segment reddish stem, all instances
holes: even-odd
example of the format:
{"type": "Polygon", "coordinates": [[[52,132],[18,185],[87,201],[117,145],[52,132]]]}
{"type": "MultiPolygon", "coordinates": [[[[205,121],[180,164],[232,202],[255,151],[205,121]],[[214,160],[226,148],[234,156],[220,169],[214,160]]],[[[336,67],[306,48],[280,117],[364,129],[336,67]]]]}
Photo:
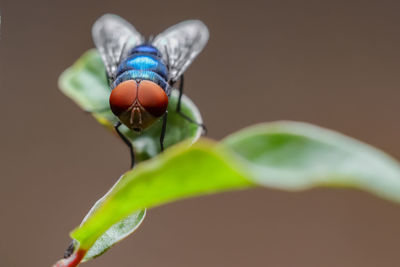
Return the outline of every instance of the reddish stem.
{"type": "Polygon", "coordinates": [[[81,262],[87,251],[88,250],[77,249],[71,256],[65,259],[63,259],[59,260],[56,264],[53,265],[53,267],[75,267],[81,262]]]}

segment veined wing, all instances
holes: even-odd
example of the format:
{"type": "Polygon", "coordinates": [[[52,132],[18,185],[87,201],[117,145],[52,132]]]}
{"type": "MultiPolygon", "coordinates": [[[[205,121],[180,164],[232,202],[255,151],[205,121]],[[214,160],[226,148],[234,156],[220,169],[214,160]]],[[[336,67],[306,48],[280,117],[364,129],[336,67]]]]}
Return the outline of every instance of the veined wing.
{"type": "Polygon", "coordinates": [[[114,79],[116,70],[120,61],[127,53],[130,49],[144,41],[144,39],[140,33],[128,22],[119,16],[111,14],[105,14],[95,22],[92,28],[92,34],[93,40],[100,54],[105,65],[108,76],[114,79]]]}
{"type": "Polygon", "coordinates": [[[162,54],[165,61],[169,67],[169,77],[174,83],[183,73],[205,46],[209,37],[209,32],[204,23],[198,20],[188,20],[175,25],[169,28],[157,36],[153,39],[153,44],[162,54]]]}

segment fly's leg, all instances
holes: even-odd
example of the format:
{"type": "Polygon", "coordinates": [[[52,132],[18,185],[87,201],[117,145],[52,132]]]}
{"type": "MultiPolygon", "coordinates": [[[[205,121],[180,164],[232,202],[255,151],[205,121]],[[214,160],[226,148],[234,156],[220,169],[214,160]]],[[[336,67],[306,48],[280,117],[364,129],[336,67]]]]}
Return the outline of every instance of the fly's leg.
{"type": "Polygon", "coordinates": [[[117,122],[115,126],[114,127],[119,136],[123,141],[129,148],[130,149],[131,163],[131,168],[133,168],[134,167],[135,159],[133,147],[131,142],[120,132],[119,127],[122,125],[121,122],[117,122]]]}
{"type": "Polygon", "coordinates": [[[179,94],[177,106],[176,110],[178,114],[188,121],[201,127],[202,127],[204,135],[205,134],[207,133],[207,129],[205,125],[201,123],[199,123],[193,120],[181,111],[181,99],[183,94],[184,78],[182,74],[180,77],[179,92],[179,94]]]}
{"type": "Polygon", "coordinates": [[[71,256],[74,251],[75,247],[74,241],[71,241],[70,245],[68,247],[64,253],[63,259],[64,257],[65,259],[71,256]]]}
{"type": "Polygon", "coordinates": [[[160,137],[160,143],[161,151],[165,150],[164,149],[164,140],[166,129],[167,123],[168,111],[166,111],[163,117],[162,127],[160,137]]]}

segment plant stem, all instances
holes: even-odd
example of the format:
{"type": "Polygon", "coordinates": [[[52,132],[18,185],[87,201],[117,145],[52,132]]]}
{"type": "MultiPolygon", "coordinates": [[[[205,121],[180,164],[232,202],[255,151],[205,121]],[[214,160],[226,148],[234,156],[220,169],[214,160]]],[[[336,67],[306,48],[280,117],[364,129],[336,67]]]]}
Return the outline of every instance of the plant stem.
{"type": "Polygon", "coordinates": [[[80,249],[78,248],[74,253],[67,258],[59,260],[56,264],[53,265],[53,267],[75,267],[81,262],[87,251],[87,250],[80,249]]]}

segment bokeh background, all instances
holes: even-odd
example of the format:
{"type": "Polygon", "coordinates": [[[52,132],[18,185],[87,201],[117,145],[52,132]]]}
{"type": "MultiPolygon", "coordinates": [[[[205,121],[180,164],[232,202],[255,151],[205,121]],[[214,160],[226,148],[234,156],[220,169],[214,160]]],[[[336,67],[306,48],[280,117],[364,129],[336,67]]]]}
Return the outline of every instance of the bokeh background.
{"type": "MultiPolygon", "coordinates": [[[[186,92],[200,108],[209,130],[209,137],[219,139],[232,132],[254,123],[286,119],[304,121],[334,129],[367,142],[400,159],[399,133],[400,63],[400,1],[179,1],[148,0],[144,1],[121,1],[78,0],[60,1],[1,0],[2,24],[0,46],[1,111],[0,152],[0,267],[30,266],[50,266],[61,257],[69,241],[68,232],[78,224],[96,199],[103,195],[129,164],[128,150],[122,142],[105,130],[57,90],[58,75],[85,51],[93,46],[90,33],[92,23],[104,12],[116,13],[129,20],[145,35],[157,33],[169,26],[186,19],[199,18],[208,25],[211,35],[209,44],[186,73],[186,92]]],[[[88,267],[125,266],[145,267],[264,266],[323,266],[327,267],[374,266],[399,266],[400,206],[383,200],[366,193],[350,190],[317,189],[293,194],[264,188],[185,200],[150,210],[140,229],[101,257],[84,265],[88,267]]]]}

